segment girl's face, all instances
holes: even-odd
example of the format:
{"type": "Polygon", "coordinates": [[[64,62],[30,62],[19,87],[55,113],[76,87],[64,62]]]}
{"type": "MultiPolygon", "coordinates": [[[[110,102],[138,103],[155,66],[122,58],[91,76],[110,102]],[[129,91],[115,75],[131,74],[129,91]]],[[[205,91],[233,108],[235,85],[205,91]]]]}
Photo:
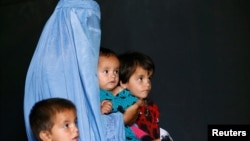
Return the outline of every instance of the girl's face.
{"type": "Polygon", "coordinates": [[[151,80],[152,72],[150,72],[146,70],[141,67],[138,66],[133,74],[132,74],[127,83],[123,83],[120,85],[124,88],[126,88],[131,91],[131,93],[140,99],[142,99],[146,98],[151,90],[151,80]]]}
{"type": "Polygon", "coordinates": [[[76,114],[74,110],[65,110],[61,112],[56,114],[52,120],[54,124],[51,130],[51,132],[49,132],[49,137],[47,138],[51,141],[78,141],[79,136],[79,132],[76,124],[77,120],[76,118],[76,114]]]}
{"type": "Polygon", "coordinates": [[[117,57],[113,56],[101,56],[99,57],[98,66],[98,73],[99,87],[106,90],[110,90],[110,91],[114,89],[117,85],[119,80],[119,61],[117,57]]]}

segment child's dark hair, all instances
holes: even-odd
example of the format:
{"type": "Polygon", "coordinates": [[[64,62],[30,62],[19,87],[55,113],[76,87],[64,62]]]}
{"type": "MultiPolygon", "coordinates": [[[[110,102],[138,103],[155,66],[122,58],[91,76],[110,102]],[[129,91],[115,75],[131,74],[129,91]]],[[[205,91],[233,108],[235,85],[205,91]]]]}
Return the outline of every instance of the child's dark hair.
{"type": "Polygon", "coordinates": [[[31,110],[29,117],[29,120],[32,131],[35,136],[40,140],[39,133],[42,131],[50,131],[52,128],[54,124],[52,120],[53,117],[58,113],[62,112],[66,110],[74,110],[76,114],[76,108],[74,104],[70,101],[66,99],[60,98],[48,98],[50,99],[46,99],[39,101],[36,103],[35,104],[31,110]]]}
{"type": "Polygon", "coordinates": [[[122,54],[118,56],[120,62],[119,77],[121,82],[124,83],[126,83],[130,80],[129,79],[136,70],[136,69],[138,66],[141,67],[149,72],[153,72],[151,73],[153,74],[155,70],[155,67],[152,59],[148,56],[142,53],[138,52],[129,52],[122,54]]]}
{"type": "Polygon", "coordinates": [[[114,56],[118,58],[117,54],[113,51],[112,50],[101,46],[100,49],[99,56],[105,56],[109,57],[110,56],[114,56]]]}

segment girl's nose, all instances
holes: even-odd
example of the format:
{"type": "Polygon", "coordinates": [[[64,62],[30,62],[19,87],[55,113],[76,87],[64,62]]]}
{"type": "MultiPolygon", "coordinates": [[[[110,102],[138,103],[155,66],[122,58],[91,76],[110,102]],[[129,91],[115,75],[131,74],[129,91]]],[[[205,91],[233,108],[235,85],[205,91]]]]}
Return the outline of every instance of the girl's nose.
{"type": "Polygon", "coordinates": [[[146,82],[146,86],[151,87],[151,82],[149,78],[146,82]]]}

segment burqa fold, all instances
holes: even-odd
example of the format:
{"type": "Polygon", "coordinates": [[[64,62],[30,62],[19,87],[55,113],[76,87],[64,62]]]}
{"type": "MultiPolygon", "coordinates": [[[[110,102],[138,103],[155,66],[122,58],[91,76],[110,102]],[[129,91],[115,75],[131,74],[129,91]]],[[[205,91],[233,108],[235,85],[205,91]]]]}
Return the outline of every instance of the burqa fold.
{"type": "Polygon", "coordinates": [[[77,106],[78,125],[80,136],[80,140],[91,141],[101,141],[105,140],[104,129],[101,116],[100,108],[99,85],[98,87],[97,68],[101,33],[100,26],[100,11],[99,6],[94,0],[60,0],[51,16],[48,20],[43,30],[36,48],[27,73],[25,85],[24,108],[24,113],[27,136],[29,141],[34,141],[36,140],[31,131],[29,124],[29,114],[32,107],[37,101],[53,97],[59,97],[71,100],[77,106]]]}

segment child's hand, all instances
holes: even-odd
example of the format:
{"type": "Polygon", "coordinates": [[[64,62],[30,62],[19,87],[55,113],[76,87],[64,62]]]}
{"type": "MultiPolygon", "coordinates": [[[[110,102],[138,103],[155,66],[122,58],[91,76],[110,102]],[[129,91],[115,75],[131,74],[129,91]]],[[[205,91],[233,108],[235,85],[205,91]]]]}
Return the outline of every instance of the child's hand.
{"type": "Polygon", "coordinates": [[[134,104],[137,104],[138,107],[142,106],[144,104],[144,100],[142,99],[138,99],[136,103],[134,104]]]}
{"type": "Polygon", "coordinates": [[[107,100],[103,100],[101,103],[101,113],[103,114],[107,114],[111,112],[112,108],[112,103],[111,102],[107,100]]]}
{"type": "Polygon", "coordinates": [[[136,120],[138,116],[139,112],[139,108],[138,103],[137,105],[136,103],[132,105],[126,109],[123,115],[124,117],[124,121],[125,125],[129,125],[133,124],[136,120]]]}
{"type": "Polygon", "coordinates": [[[136,103],[127,108],[124,113],[124,122],[126,125],[130,125],[134,123],[135,123],[135,122],[137,119],[139,112],[139,107],[143,105],[144,104],[144,100],[142,99],[138,99],[136,103]]]}

